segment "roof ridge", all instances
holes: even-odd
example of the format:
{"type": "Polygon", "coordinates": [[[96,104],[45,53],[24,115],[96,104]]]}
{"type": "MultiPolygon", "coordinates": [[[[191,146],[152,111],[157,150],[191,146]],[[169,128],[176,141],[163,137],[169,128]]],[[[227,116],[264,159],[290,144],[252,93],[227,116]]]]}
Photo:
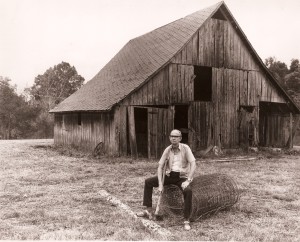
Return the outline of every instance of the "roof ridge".
{"type": "MultiPolygon", "coordinates": [[[[129,40],[128,42],[130,42],[146,35],[150,34],[150,33],[158,31],[160,29],[165,28],[165,27],[174,23],[178,21],[182,20],[191,16],[200,12],[204,12],[209,9],[215,8],[215,10],[219,8],[223,3],[226,3],[223,1],[221,1],[217,3],[210,6],[196,11],[181,18],[175,20],[166,24],[156,28],[152,30],[141,35],[129,40]]],[[[215,12],[214,10],[213,13],[215,12]]]]}

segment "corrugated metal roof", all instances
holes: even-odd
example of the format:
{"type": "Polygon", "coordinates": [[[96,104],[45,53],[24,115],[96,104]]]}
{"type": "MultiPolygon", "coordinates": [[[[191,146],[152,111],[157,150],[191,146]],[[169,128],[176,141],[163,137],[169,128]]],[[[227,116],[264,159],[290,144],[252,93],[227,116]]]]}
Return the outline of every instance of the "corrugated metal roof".
{"type": "Polygon", "coordinates": [[[100,71],[97,75],[76,92],[64,100],[56,107],[49,112],[92,111],[103,111],[110,110],[112,106],[124,99],[129,94],[137,88],[155,73],[173,57],[187,42],[192,36],[211,15],[220,7],[223,1],[208,8],[199,11],[161,27],[141,36],[129,41],[100,71]]]}

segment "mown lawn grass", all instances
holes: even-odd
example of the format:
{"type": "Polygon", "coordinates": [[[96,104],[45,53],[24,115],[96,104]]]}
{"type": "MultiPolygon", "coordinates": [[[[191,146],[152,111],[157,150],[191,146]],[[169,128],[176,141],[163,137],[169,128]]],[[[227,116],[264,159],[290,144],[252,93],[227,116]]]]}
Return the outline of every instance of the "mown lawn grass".
{"type": "MultiPolygon", "coordinates": [[[[188,232],[183,230],[181,221],[175,221],[171,224],[164,221],[158,223],[172,232],[173,238],[164,238],[144,228],[140,221],[129,216],[123,211],[117,207],[113,206],[99,195],[98,191],[104,189],[131,207],[134,212],[141,209],[144,179],[155,174],[157,167],[157,160],[133,160],[129,158],[114,158],[102,157],[98,159],[83,155],[79,152],[61,149],[54,149],[52,140],[25,140],[23,141],[0,141],[0,206],[0,239],[5,240],[23,239],[98,240],[216,240],[227,241],[231,240],[242,241],[300,241],[299,213],[300,207],[300,160],[299,155],[269,154],[258,153],[258,160],[218,162],[211,158],[197,159],[197,175],[215,173],[222,173],[232,176],[237,182],[242,193],[239,203],[227,211],[222,212],[203,220],[192,223],[192,230],[188,232]]],[[[154,201],[158,197],[154,194],[154,201]]]]}

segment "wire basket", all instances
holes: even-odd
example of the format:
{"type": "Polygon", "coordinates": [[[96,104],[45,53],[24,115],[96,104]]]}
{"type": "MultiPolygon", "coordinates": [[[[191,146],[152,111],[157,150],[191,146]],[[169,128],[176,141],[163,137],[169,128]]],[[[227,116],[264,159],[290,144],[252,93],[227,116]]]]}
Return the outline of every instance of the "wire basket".
{"type": "MultiPolygon", "coordinates": [[[[204,217],[209,216],[232,206],[239,201],[240,193],[236,183],[232,178],[226,175],[222,174],[209,174],[195,177],[191,185],[193,193],[192,200],[192,204],[190,220],[194,221],[204,217]]],[[[184,203],[183,194],[181,190],[178,186],[174,185],[164,185],[164,191],[162,195],[161,206],[163,213],[172,216],[183,216],[183,207],[184,203]]]]}

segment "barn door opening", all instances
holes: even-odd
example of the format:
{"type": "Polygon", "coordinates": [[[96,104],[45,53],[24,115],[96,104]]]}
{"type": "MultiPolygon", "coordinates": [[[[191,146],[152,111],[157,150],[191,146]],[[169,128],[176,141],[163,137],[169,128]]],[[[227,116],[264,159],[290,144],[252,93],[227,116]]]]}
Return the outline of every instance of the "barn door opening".
{"type": "Polygon", "coordinates": [[[174,125],[174,129],[177,129],[181,131],[182,135],[182,143],[188,144],[188,135],[189,131],[188,126],[188,112],[189,106],[187,105],[175,105],[175,110],[174,125]]]}
{"type": "Polygon", "coordinates": [[[128,137],[128,154],[135,158],[142,157],[155,158],[159,158],[162,154],[163,150],[169,145],[169,134],[173,127],[174,114],[174,110],[172,106],[166,107],[136,107],[130,106],[127,108],[128,112],[128,123],[127,127],[128,137]]]}
{"type": "Polygon", "coordinates": [[[139,108],[135,107],[134,110],[135,128],[136,136],[136,140],[138,157],[147,157],[148,155],[148,148],[147,150],[148,144],[148,118],[148,113],[146,108],[139,108]]]}

